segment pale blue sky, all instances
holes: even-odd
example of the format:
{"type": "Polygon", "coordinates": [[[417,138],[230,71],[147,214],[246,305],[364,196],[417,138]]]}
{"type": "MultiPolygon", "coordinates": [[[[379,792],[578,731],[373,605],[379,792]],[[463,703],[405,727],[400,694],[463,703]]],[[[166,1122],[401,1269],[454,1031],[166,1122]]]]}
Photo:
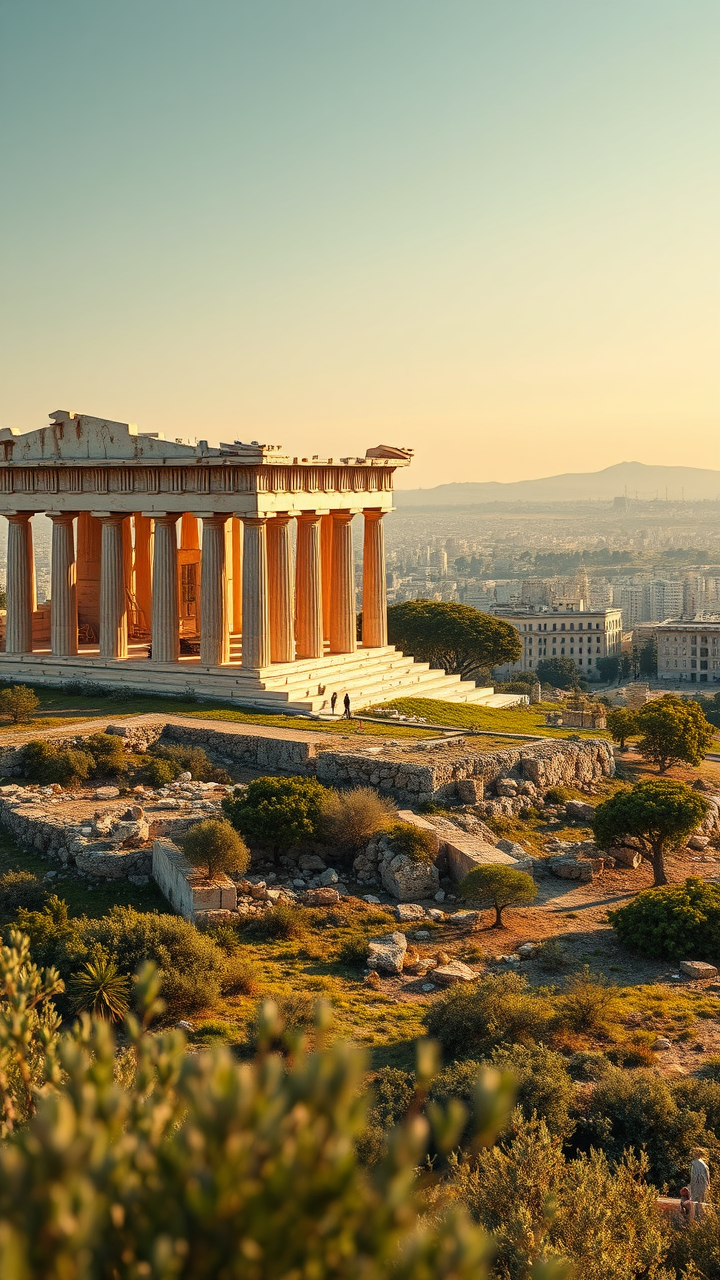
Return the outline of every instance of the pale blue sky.
{"type": "Polygon", "coordinates": [[[0,75],[2,298],[0,423],[30,430],[56,407],[105,415],[176,435],[270,440],[297,452],[354,453],[380,441],[414,445],[418,458],[401,481],[406,486],[460,479],[507,479],[608,465],[625,458],[720,467],[718,340],[720,333],[720,4],[713,0],[373,0],[4,0],[0,6],[0,75]]]}

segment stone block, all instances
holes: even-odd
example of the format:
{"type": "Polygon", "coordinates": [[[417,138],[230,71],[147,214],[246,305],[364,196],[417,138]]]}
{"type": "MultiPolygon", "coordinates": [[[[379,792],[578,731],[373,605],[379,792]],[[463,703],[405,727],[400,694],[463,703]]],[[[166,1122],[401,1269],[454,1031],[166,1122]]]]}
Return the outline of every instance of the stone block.
{"type": "Polygon", "coordinates": [[[473,805],[483,800],[484,796],[484,783],[482,778],[467,777],[469,778],[459,779],[456,783],[456,792],[458,800],[462,803],[473,805]]]}
{"type": "Polygon", "coordinates": [[[717,966],[706,962],[687,960],[680,963],[679,968],[680,972],[691,979],[700,980],[715,978],[719,975],[717,966]]]}
{"type": "Polygon", "coordinates": [[[398,921],[405,923],[427,919],[427,914],[425,908],[418,904],[399,902],[394,908],[394,912],[398,921]]]}
{"type": "Polygon", "coordinates": [[[397,855],[389,862],[383,861],[380,868],[382,883],[386,890],[402,902],[412,902],[420,898],[432,898],[439,888],[439,873],[434,864],[415,861],[404,855],[397,855]]]}
{"type": "Polygon", "coordinates": [[[466,964],[458,960],[453,960],[446,964],[437,967],[432,971],[434,982],[438,985],[446,987],[462,982],[471,982],[477,980],[478,974],[466,964]]]}
{"type": "Polygon", "coordinates": [[[471,910],[461,910],[445,917],[445,923],[460,926],[476,926],[480,917],[480,912],[471,910]]]}
{"type": "Polygon", "coordinates": [[[340,901],[340,895],[336,889],[328,886],[306,890],[301,896],[301,900],[306,906],[323,907],[327,907],[335,905],[340,901]]]}
{"type": "Polygon", "coordinates": [[[613,845],[607,852],[616,862],[632,869],[637,869],[643,861],[642,856],[637,850],[627,846],[617,846],[613,845]]]}
{"type": "Polygon", "coordinates": [[[576,800],[568,800],[565,805],[565,811],[566,815],[569,819],[589,824],[594,820],[595,811],[593,806],[582,801],[576,800]]]}
{"type": "Polygon", "coordinates": [[[702,852],[710,844],[710,837],[697,834],[693,834],[687,841],[687,847],[692,850],[702,852]]]}
{"type": "Polygon", "coordinates": [[[407,948],[407,940],[404,934],[399,932],[394,932],[368,941],[369,950],[367,963],[369,968],[388,973],[401,973],[407,948]]]}

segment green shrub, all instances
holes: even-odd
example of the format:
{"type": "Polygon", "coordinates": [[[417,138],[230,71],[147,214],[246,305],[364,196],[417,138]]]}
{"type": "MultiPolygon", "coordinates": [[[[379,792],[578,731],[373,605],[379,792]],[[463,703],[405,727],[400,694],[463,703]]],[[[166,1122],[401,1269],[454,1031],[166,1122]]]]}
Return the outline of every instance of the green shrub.
{"type": "Polygon", "coordinates": [[[327,798],[327,789],[314,779],[299,776],[287,778],[262,777],[253,781],[243,790],[238,790],[223,800],[223,811],[233,826],[248,839],[270,849],[275,856],[288,848],[317,839],[321,831],[323,805],[327,798]]]}
{"type": "Polygon", "coordinates": [[[694,1147],[712,1145],[712,1137],[706,1131],[704,1113],[678,1105],[669,1083],[650,1071],[627,1071],[617,1067],[608,1067],[591,1092],[576,1126],[573,1142],[576,1147],[601,1148],[612,1162],[621,1160],[625,1151],[632,1148],[636,1153],[645,1148],[649,1161],[651,1180],[660,1187],[667,1182],[675,1196],[687,1180],[694,1147]]]}
{"type": "Polygon", "coordinates": [[[353,970],[361,969],[365,966],[368,954],[368,939],[366,935],[358,932],[353,934],[343,942],[338,958],[341,964],[353,970]]]}
{"type": "Polygon", "coordinates": [[[552,805],[563,805],[571,798],[568,789],[559,785],[550,787],[545,793],[544,798],[545,802],[552,805]]]}
{"type": "Polygon", "coordinates": [[[133,780],[154,788],[163,787],[175,780],[183,770],[178,763],[170,760],[153,756],[148,753],[142,758],[142,762],[134,772],[133,780]]]}
{"type": "Polygon", "coordinates": [[[148,750],[152,759],[165,761],[172,767],[174,778],[183,772],[190,772],[193,780],[208,782],[226,783],[230,781],[230,776],[226,769],[214,766],[210,760],[205,750],[197,746],[170,745],[157,743],[148,750]]]}
{"type": "Polygon", "coordinates": [[[476,867],[464,877],[459,887],[460,896],[464,899],[488,904],[494,907],[496,915],[493,927],[502,927],[502,911],[511,906],[532,902],[536,896],[537,890],[532,876],[518,869],[502,865],[489,864],[476,867]]]}
{"type": "Polygon", "coordinates": [[[570,959],[567,947],[557,938],[550,938],[545,940],[537,946],[532,955],[532,959],[543,969],[549,972],[557,972],[569,965],[570,959]]]}
{"type": "Polygon", "coordinates": [[[617,988],[605,982],[603,975],[593,975],[586,964],[580,972],[568,979],[566,990],[560,1000],[558,1015],[559,1021],[573,1029],[582,1031],[603,1029],[611,1019],[617,1004],[617,988]]]}
{"type": "Polygon", "coordinates": [[[84,751],[73,749],[58,749],[48,742],[34,739],[22,748],[20,766],[25,777],[34,782],[44,785],[55,783],[67,787],[86,780],[89,776],[94,764],[92,756],[84,751]]]}
{"type": "Polygon", "coordinates": [[[643,891],[631,902],[609,913],[611,924],[620,942],[648,956],[675,959],[720,959],[720,885],[708,883],[696,877],[689,877],[683,885],[654,888],[643,891]]]}
{"type": "Polygon", "coordinates": [[[261,987],[261,972],[259,966],[252,960],[239,954],[234,954],[227,958],[221,977],[221,990],[223,995],[235,995],[240,994],[250,996],[257,995],[261,987]]]}
{"type": "Polygon", "coordinates": [[[102,957],[85,965],[72,981],[70,988],[73,998],[73,1007],[76,1012],[86,1011],[97,1017],[114,1022],[121,1022],[129,1010],[129,979],[121,974],[114,960],[102,957]]]}
{"type": "Polygon", "coordinates": [[[515,973],[482,976],[476,983],[459,985],[440,995],[431,1005],[426,1018],[426,1026],[430,1035],[439,1041],[448,1058],[486,1058],[499,1045],[518,1043],[535,1043],[542,1038],[548,1027],[549,1015],[543,1001],[529,990],[526,979],[515,973]]]}
{"type": "Polygon", "coordinates": [[[39,910],[44,904],[48,896],[46,887],[38,877],[27,871],[15,871],[11,870],[0,875],[0,911],[4,917],[10,917],[20,908],[39,910]]]}
{"type": "Polygon", "coordinates": [[[249,923],[245,929],[246,935],[263,940],[280,940],[297,939],[306,935],[309,918],[308,912],[287,903],[279,902],[249,923]]]}
{"type": "Polygon", "coordinates": [[[395,822],[388,830],[391,846],[394,853],[403,855],[414,861],[429,864],[433,862],[438,850],[438,837],[434,832],[428,831],[406,822],[395,822]]]}
{"type": "Polygon", "coordinates": [[[91,736],[84,741],[84,749],[93,758],[92,776],[97,778],[120,777],[126,772],[128,761],[124,746],[123,739],[118,735],[106,733],[98,733],[91,736]]]}
{"type": "Polygon", "coordinates": [[[190,827],[179,842],[185,856],[195,868],[207,868],[207,873],[210,879],[221,873],[241,873],[247,870],[250,863],[250,853],[243,839],[227,820],[206,819],[190,827]]]}

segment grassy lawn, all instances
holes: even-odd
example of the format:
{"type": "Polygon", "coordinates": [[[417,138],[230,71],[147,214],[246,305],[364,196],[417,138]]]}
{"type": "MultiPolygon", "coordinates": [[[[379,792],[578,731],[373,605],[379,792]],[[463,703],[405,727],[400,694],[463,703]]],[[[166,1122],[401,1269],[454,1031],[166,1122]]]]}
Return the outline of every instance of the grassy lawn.
{"type": "Polygon", "coordinates": [[[194,698],[170,697],[159,695],[136,695],[119,692],[111,695],[104,693],[96,695],[74,694],[41,685],[31,686],[41,702],[37,712],[27,724],[16,725],[6,720],[0,721],[0,734],[66,726],[96,717],[110,721],[147,713],[185,715],[193,718],[262,725],[279,728],[351,736],[406,738],[422,738],[435,735],[431,731],[407,726],[386,725],[363,722],[362,717],[352,720],[323,721],[303,716],[276,714],[234,708],[220,701],[203,703],[194,698]]]}
{"type": "Polygon", "coordinates": [[[533,706],[503,709],[486,707],[469,704],[456,704],[439,700],[416,698],[397,698],[382,704],[382,710],[396,709],[403,715],[424,717],[430,723],[469,730],[480,730],[493,732],[538,735],[552,737],[610,737],[608,730],[586,730],[545,726],[545,716],[547,712],[562,709],[559,703],[540,703],[533,706]]]}

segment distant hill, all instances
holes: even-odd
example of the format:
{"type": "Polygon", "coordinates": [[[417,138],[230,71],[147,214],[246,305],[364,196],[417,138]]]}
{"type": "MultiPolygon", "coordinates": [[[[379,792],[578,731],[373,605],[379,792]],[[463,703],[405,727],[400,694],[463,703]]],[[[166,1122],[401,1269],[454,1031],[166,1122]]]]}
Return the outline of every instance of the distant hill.
{"type": "Polygon", "coordinates": [[[720,498],[720,471],[690,467],[648,465],[635,462],[623,462],[595,472],[563,474],[539,479],[505,483],[497,482],[457,482],[426,489],[395,490],[396,507],[435,505],[465,505],[493,502],[524,502],[573,501],[597,499],[610,500],[626,493],[629,498],[651,499],[656,497],[676,501],[714,500],[720,498]]]}

